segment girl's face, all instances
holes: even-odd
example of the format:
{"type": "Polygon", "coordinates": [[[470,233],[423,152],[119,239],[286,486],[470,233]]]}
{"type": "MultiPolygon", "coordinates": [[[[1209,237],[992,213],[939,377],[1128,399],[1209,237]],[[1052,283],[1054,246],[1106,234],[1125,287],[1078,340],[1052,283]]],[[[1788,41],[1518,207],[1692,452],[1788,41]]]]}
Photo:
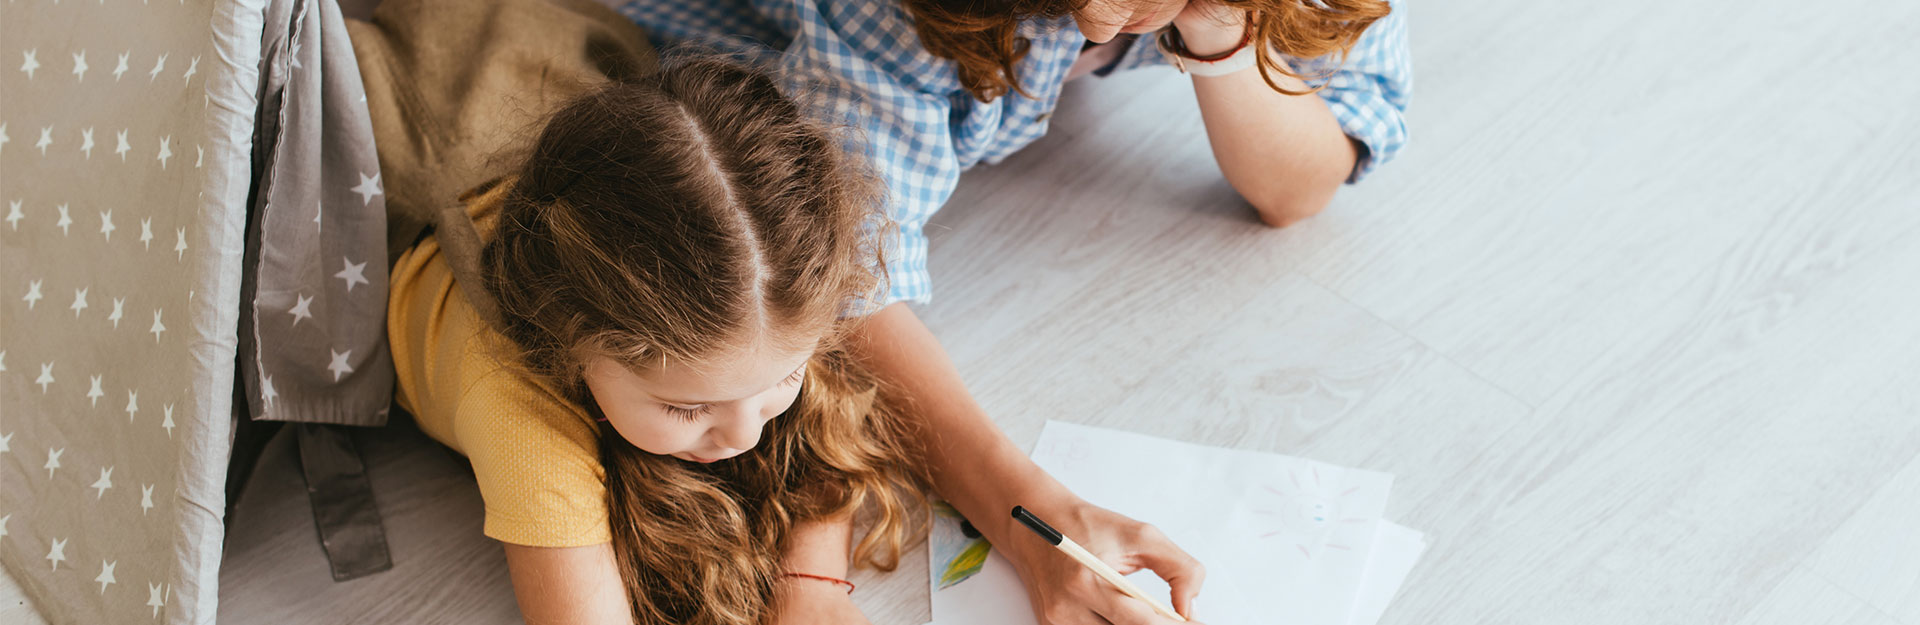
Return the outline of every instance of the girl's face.
{"type": "Polygon", "coordinates": [[[640,375],[611,359],[599,356],[588,362],[583,376],[593,397],[612,426],[636,448],[658,455],[669,455],[692,462],[709,463],[739,455],[755,446],[765,423],[786,411],[797,398],[812,351],[783,352],[763,347],[710,359],[700,367],[672,365],[640,375]]]}
{"type": "Polygon", "coordinates": [[[1089,0],[1084,6],[1074,12],[1073,16],[1081,33],[1089,40],[1098,43],[1105,43],[1121,32],[1138,34],[1154,32],[1166,27],[1187,7],[1187,0],[1089,0]]]}

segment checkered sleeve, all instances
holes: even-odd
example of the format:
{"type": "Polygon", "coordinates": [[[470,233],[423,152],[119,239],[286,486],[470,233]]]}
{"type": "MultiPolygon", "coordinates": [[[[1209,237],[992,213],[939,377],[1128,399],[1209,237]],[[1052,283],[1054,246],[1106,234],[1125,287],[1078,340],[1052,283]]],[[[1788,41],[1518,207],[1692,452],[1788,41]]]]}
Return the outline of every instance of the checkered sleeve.
{"type": "Polygon", "coordinates": [[[1393,159],[1408,141],[1404,115],[1412,88],[1412,70],[1402,1],[1395,1],[1391,14],[1377,21],[1362,35],[1343,62],[1338,54],[1299,62],[1295,69],[1310,77],[1327,76],[1310,82],[1325,85],[1319,94],[1325,101],[1346,134],[1362,143],[1365,147],[1347,182],[1356,182],[1380,165],[1393,159]]]}
{"type": "Polygon", "coordinates": [[[922,229],[931,215],[950,198],[962,170],[950,130],[951,100],[902,81],[901,77],[916,75],[896,65],[920,61],[911,56],[885,52],[903,44],[897,19],[862,20],[860,14],[830,20],[804,12],[812,3],[800,3],[803,8],[793,42],[788,46],[781,60],[790,95],[822,119],[845,130],[845,144],[851,153],[863,155],[886,189],[886,220],[875,219],[877,226],[889,229],[885,251],[887,290],[879,306],[901,301],[930,302],[931,286],[927,267],[928,243],[922,229]]]}

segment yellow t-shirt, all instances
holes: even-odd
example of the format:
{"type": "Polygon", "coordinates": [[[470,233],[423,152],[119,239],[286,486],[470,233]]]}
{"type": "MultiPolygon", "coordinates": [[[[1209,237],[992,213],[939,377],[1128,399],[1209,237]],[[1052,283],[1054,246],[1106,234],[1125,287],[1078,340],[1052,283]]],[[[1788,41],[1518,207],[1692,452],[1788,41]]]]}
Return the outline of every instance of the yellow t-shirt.
{"type": "MultiPolygon", "coordinates": [[[[484,322],[466,298],[435,238],[429,236],[400,257],[391,271],[388,330],[397,377],[396,400],[401,407],[413,414],[424,433],[469,457],[485,504],[484,535],[507,543],[543,547],[575,547],[610,542],[604,471],[598,459],[598,428],[588,413],[544,383],[528,376],[511,361],[513,351],[507,339],[484,322]]],[[[485,236],[495,218],[500,187],[468,203],[478,231],[485,236]]]]}

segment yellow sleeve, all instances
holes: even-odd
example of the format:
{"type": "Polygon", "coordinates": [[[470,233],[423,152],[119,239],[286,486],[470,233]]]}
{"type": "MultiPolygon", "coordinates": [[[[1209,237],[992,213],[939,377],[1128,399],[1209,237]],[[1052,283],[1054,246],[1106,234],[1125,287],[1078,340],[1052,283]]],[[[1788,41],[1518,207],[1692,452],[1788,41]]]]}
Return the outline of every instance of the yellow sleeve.
{"type": "Polygon", "coordinates": [[[566,403],[527,380],[503,371],[491,376],[465,393],[457,410],[456,434],[461,448],[471,461],[485,505],[484,535],[506,543],[542,547],[575,547],[609,542],[611,538],[605,499],[605,476],[598,458],[598,433],[566,403]]]}

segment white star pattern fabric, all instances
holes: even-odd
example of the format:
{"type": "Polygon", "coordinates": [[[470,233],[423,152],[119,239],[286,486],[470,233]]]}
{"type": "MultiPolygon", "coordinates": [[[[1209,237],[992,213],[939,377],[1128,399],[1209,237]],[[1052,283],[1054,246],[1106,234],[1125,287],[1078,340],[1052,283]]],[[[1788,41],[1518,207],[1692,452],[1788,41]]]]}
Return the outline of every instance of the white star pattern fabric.
{"type": "Polygon", "coordinates": [[[352,373],[352,368],[347,364],[347,360],[351,355],[351,349],[346,352],[339,352],[335,351],[331,352],[332,356],[328,369],[333,375],[336,381],[344,374],[352,373]]]}
{"type": "Polygon", "coordinates": [[[379,184],[379,174],[376,173],[373,177],[369,178],[363,174],[361,176],[361,183],[352,189],[353,192],[361,195],[363,204],[370,204],[373,197],[382,194],[379,184]]]}
{"type": "Polygon", "coordinates": [[[106,490],[112,488],[111,476],[113,471],[113,467],[107,467],[100,470],[99,478],[90,486],[97,491],[96,497],[103,499],[106,490]]]}
{"type": "Polygon", "coordinates": [[[114,570],[118,563],[102,560],[101,571],[94,581],[100,583],[100,592],[104,594],[108,585],[117,583],[114,574],[114,570]]]}
{"type": "Polygon", "coordinates": [[[0,75],[0,200],[7,202],[0,239],[0,415],[0,562],[48,623],[195,624],[213,622],[233,406],[242,260],[261,27],[216,22],[259,10],[256,0],[179,0],[146,2],[0,2],[0,36],[8,64],[0,75]]]}
{"type": "Polygon", "coordinates": [[[354,263],[349,259],[343,257],[344,268],[333,276],[345,281],[345,290],[350,293],[356,283],[367,285],[368,281],[364,275],[367,262],[354,263]]]}
{"type": "Polygon", "coordinates": [[[168,55],[163,53],[158,58],[154,67],[149,73],[150,81],[156,80],[165,67],[166,60],[168,55]]]}
{"type": "Polygon", "coordinates": [[[297,295],[297,300],[295,305],[289,310],[289,314],[293,317],[292,325],[297,326],[301,320],[312,319],[311,306],[313,298],[302,293],[297,295]]]}
{"type": "MultiPolygon", "coordinates": [[[[335,3],[305,0],[279,0],[268,5],[265,17],[270,24],[291,23],[290,30],[269,29],[262,46],[262,89],[279,95],[277,111],[264,112],[256,152],[269,155],[259,180],[247,244],[259,259],[244,268],[248,304],[240,325],[240,365],[252,419],[371,426],[384,425],[384,411],[391,402],[394,376],[385,331],[388,272],[386,197],[371,122],[359,100],[365,92],[343,20],[335,3]]],[[[171,144],[177,154],[184,152],[184,140],[171,144]]],[[[184,54],[173,61],[194,67],[184,54]]]]}
{"type": "Polygon", "coordinates": [[[29,81],[33,78],[35,72],[39,66],[36,56],[37,54],[37,49],[23,51],[23,63],[19,70],[26,73],[29,81]]]}
{"type": "Polygon", "coordinates": [[[64,552],[68,541],[64,539],[53,539],[46,558],[51,564],[52,571],[57,571],[60,563],[66,560],[64,552]]]}

